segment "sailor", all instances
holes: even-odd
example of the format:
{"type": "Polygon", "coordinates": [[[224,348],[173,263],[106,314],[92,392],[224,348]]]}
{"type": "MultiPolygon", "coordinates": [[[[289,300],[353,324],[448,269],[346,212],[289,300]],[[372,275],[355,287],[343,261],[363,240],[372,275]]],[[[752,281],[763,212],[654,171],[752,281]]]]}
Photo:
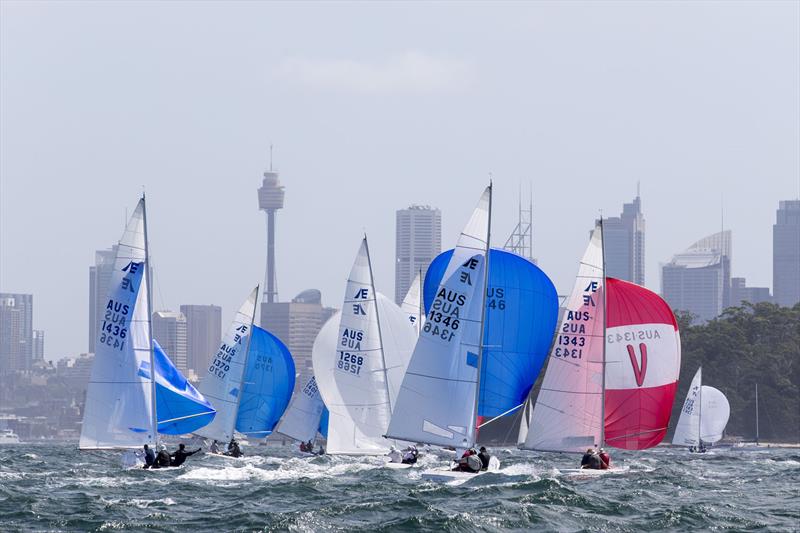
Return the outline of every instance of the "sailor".
{"type": "Polygon", "coordinates": [[[299,450],[302,452],[308,452],[308,450],[307,446],[305,442],[301,441],[299,445],[299,450]]]}
{"type": "Polygon", "coordinates": [[[401,453],[393,444],[387,454],[389,458],[391,463],[401,463],[403,458],[401,453]]]}
{"type": "Polygon", "coordinates": [[[487,451],[485,447],[481,447],[478,456],[481,461],[482,465],[481,470],[488,470],[490,460],[491,456],[487,451]]]}
{"type": "Polygon", "coordinates": [[[167,452],[166,445],[160,443],[159,448],[159,452],[156,457],[152,468],[165,468],[171,466],[171,461],[170,454],[167,452]]]}
{"type": "Polygon", "coordinates": [[[209,448],[209,452],[215,454],[219,454],[220,452],[217,440],[213,440],[213,441],[209,448]]]}
{"type": "Polygon", "coordinates": [[[591,459],[594,452],[593,448],[589,448],[583,456],[581,460],[581,463],[580,468],[583,469],[590,468],[591,459]]]}
{"type": "Polygon", "coordinates": [[[147,469],[148,468],[152,467],[155,462],[156,457],[155,453],[146,443],[144,446],[144,456],[145,464],[143,468],[147,469]]]}
{"type": "Polygon", "coordinates": [[[317,455],[325,455],[325,453],[326,453],[324,448],[321,444],[317,453],[317,455]]]}
{"type": "Polygon", "coordinates": [[[600,468],[604,470],[610,468],[611,459],[609,453],[602,448],[600,448],[599,453],[599,457],[601,464],[600,468]]]}
{"type": "Polygon", "coordinates": [[[240,457],[244,455],[239,446],[238,442],[233,438],[228,445],[228,450],[225,455],[227,455],[236,458],[240,457]]]}
{"type": "Polygon", "coordinates": [[[171,456],[171,461],[170,466],[177,467],[182,465],[185,461],[187,457],[192,455],[201,451],[201,448],[191,452],[187,452],[185,449],[185,444],[180,443],[178,449],[171,456]]]}
{"type": "Polygon", "coordinates": [[[418,457],[418,453],[417,449],[415,445],[409,445],[404,452],[402,460],[402,464],[416,464],[418,457]]]}
{"type": "Polygon", "coordinates": [[[461,471],[465,472],[476,473],[480,471],[482,466],[482,463],[475,449],[471,448],[465,452],[461,459],[459,459],[455,468],[452,469],[455,471],[461,471]]]}

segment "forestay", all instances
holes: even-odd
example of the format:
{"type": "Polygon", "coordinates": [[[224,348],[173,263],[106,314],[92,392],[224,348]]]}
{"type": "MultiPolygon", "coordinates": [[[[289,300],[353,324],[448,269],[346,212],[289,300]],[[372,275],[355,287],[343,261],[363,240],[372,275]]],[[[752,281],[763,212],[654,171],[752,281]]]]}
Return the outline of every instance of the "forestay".
{"type": "Polygon", "coordinates": [[[700,406],[699,397],[701,392],[702,380],[702,366],[697,371],[691,383],[676,426],[672,442],[675,445],[699,447],[700,417],[700,406]]]}
{"type": "Polygon", "coordinates": [[[295,383],[295,364],[287,347],[276,337],[260,327],[253,326],[250,341],[242,396],[240,401],[236,423],[236,430],[250,437],[263,438],[271,433],[287,408],[295,383]]]}
{"type": "Polygon", "coordinates": [[[92,374],[87,388],[84,416],[79,443],[81,449],[139,448],[145,444],[154,444],[157,438],[153,408],[153,385],[151,375],[151,354],[148,294],[148,275],[145,236],[145,203],[142,197],[133,213],[118,246],[102,320],[99,324],[92,374]]]}
{"type": "Polygon", "coordinates": [[[613,278],[607,278],[607,296],[605,408],[605,443],[618,448],[638,450],[655,446],[662,441],[666,433],[677,388],[680,366],[680,340],[677,323],[670,307],[660,296],[642,286],[613,278]]]}
{"type": "Polygon", "coordinates": [[[443,446],[465,447],[473,444],[475,436],[475,415],[480,347],[481,318],[483,307],[485,257],[488,245],[491,192],[491,187],[487,187],[460,237],[456,248],[446,268],[416,345],[395,406],[388,432],[388,437],[443,446]]]}
{"type": "Polygon", "coordinates": [[[700,422],[700,434],[702,442],[707,443],[714,443],[718,441],[723,437],[724,431],[730,416],[730,406],[728,401],[724,394],[719,390],[713,387],[702,385],[701,400],[702,404],[700,422]]]}
{"type": "Polygon", "coordinates": [[[547,451],[579,452],[601,442],[603,386],[603,308],[602,293],[604,280],[601,226],[597,226],[593,232],[588,246],[581,260],[573,290],[564,303],[565,310],[551,351],[545,375],[533,411],[529,430],[523,448],[547,451]]]}
{"type": "MultiPolygon", "coordinates": [[[[289,406],[275,431],[302,442],[313,441],[317,434],[324,406],[316,381],[315,377],[311,376],[304,386],[294,396],[289,406]]],[[[333,337],[335,344],[335,333],[333,337]]]]}
{"type": "MultiPolygon", "coordinates": [[[[486,419],[500,416],[518,407],[525,401],[541,369],[551,344],[558,316],[558,299],[555,287],[546,274],[529,260],[504,250],[491,249],[489,259],[490,269],[486,293],[484,339],[478,409],[478,425],[486,419]]],[[[436,257],[428,268],[424,286],[425,310],[429,311],[443,274],[454,252],[449,249],[436,257]]]]}
{"type": "Polygon", "coordinates": [[[158,420],[158,434],[180,435],[193,432],[211,422],[216,413],[212,406],[173,364],[156,340],[153,339],[153,352],[156,371],[156,409],[158,420]]]}
{"type": "Polygon", "coordinates": [[[237,312],[221,343],[220,347],[211,361],[207,372],[200,385],[200,391],[212,404],[217,411],[217,415],[211,423],[197,431],[197,435],[223,442],[229,442],[233,437],[239,402],[241,395],[244,373],[246,366],[247,348],[255,312],[258,288],[256,287],[237,312]]]}
{"type": "Polygon", "coordinates": [[[363,239],[348,280],[337,336],[332,344],[326,344],[330,329],[327,323],[316,340],[312,356],[315,376],[322,396],[329,411],[328,454],[384,454],[390,445],[382,436],[387,430],[393,400],[413,346],[414,331],[409,325],[407,317],[396,305],[374,291],[367,241],[363,239]]]}

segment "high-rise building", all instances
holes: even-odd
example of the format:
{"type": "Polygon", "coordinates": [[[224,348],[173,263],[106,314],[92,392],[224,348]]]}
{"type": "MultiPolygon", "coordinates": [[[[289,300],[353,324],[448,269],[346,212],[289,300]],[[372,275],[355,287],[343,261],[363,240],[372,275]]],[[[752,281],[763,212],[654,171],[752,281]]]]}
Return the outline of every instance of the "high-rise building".
{"type": "Polygon", "coordinates": [[[31,368],[33,353],[33,330],[32,326],[33,306],[33,296],[29,294],[7,293],[0,293],[0,372],[20,370],[27,370],[31,368]]]}
{"type": "Polygon", "coordinates": [[[731,279],[731,289],[730,306],[740,306],[743,302],[747,302],[754,304],[765,302],[772,302],[772,298],[768,287],[750,287],[746,285],[746,278],[735,277],[731,279]]]}
{"type": "Polygon", "coordinates": [[[152,326],[153,336],[176,367],[183,372],[187,372],[187,323],[186,318],[181,312],[165,311],[156,311],[152,317],[152,326]]]}
{"type": "Polygon", "coordinates": [[[306,378],[310,377],[313,373],[311,357],[313,344],[320,329],[336,310],[332,308],[323,307],[321,299],[321,291],[314,289],[310,289],[302,292],[290,302],[262,302],[261,307],[261,327],[267,330],[279,338],[288,348],[292,355],[295,362],[297,372],[301,374],[301,378],[297,380],[298,384],[304,383],[306,378]]]}
{"type": "Polygon", "coordinates": [[[32,330],[32,362],[40,361],[44,360],[44,330],[32,330]]]}
{"type": "Polygon", "coordinates": [[[773,294],[775,303],[784,306],[791,307],[800,301],[800,200],[779,201],[779,208],[776,214],[776,222],[773,226],[773,294]]]}
{"type": "Polygon", "coordinates": [[[621,216],[604,219],[603,224],[603,235],[605,252],[606,272],[608,276],[633,282],[640,285],[644,285],[645,279],[645,221],[641,209],[641,200],[638,194],[632,202],[623,204],[623,210],[621,216]]]}
{"type": "Polygon", "coordinates": [[[273,170],[270,162],[270,170],[264,172],[262,185],[258,190],[259,209],[265,211],[267,216],[267,263],[263,293],[263,301],[269,303],[277,301],[277,284],[275,268],[275,217],[277,210],[283,208],[285,191],[279,180],[279,173],[273,170]]]}
{"type": "Polygon", "coordinates": [[[683,252],[675,255],[670,262],[662,266],[662,276],[661,280],[662,294],[673,309],[687,311],[696,316],[698,320],[705,322],[719,316],[730,300],[730,269],[732,249],[731,232],[727,230],[710,236],[698,241],[683,252]]]}
{"type": "Polygon", "coordinates": [[[408,208],[396,211],[396,254],[395,277],[395,301],[400,305],[417,274],[421,271],[424,276],[430,263],[441,252],[441,213],[439,209],[428,206],[413,205],[408,208]]]}
{"type": "Polygon", "coordinates": [[[90,353],[94,353],[99,326],[105,311],[110,283],[113,271],[117,246],[115,245],[111,249],[105,250],[98,250],[95,254],[95,265],[89,268],[89,314],[88,349],[90,353]]]}
{"type": "Polygon", "coordinates": [[[213,355],[219,348],[222,335],[222,312],[221,307],[214,305],[180,305],[180,311],[186,317],[188,367],[198,376],[204,376],[213,355]]]}

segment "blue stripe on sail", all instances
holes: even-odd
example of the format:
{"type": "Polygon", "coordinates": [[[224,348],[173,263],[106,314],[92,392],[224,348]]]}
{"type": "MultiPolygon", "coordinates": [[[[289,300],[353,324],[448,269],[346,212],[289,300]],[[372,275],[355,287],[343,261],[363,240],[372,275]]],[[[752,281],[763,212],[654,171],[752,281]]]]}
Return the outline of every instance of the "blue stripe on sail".
{"type": "Polygon", "coordinates": [[[329,412],[327,408],[328,407],[324,407],[321,415],[319,424],[318,431],[324,438],[327,438],[328,434],[329,412]]]}
{"type": "MultiPolygon", "coordinates": [[[[524,402],[546,359],[556,326],[558,309],[558,299],[554,285],[544,272],[528,260],[510,252],[492,249],[489,260],[489,283],[487,289],[483,355],[481,359],[481,377],[478,416],[491,417],[496,416],[524,402]]],[[[449,250],[436,257],[429,267],[425,278],[423,291],[425,309],[429,310],[439,284],[453,252],[449,250]]],[[[467,365],[471,361],[468,354],[467,365]]]]}
{"type": "Polygon", "coordinates": [[[151,378],[150,365],[150,361],[141,361],[137,374],[138,376],[148,380],[152,379],[151,378]]]}
{"type": "Polygon", "coordinates": [[[276,336],[254,325],[251,335],[243,388],[236,423],[236,430],[242,433],[255,436],[264,436],[271,433],[288,406],[295,382],[295,366],[289,350],[276,336]]]}
{"type": "Polygon", "coordinates": [[[474,353],[470,352],[467,352],[466,363],[467,365],[472,367],[477,368],[478,362],[478,355],[474,353]]]}
{"type": "Polygon", "coordinates": [[[216,414],[214,408],[174,365],[158,343],[153,339],[153,358],[156,370],[156,409],[158,421],[158,432],[162,434],[178,435],[192,432],[210,423],[216,414]]]}
{"type": "Polygon", "coordinates": [[[237,388],[235,388],[230,391],[229,390],[229,395],[233,396],[234,397],[238,397],[239,393],[239,389],[237,388]]]}

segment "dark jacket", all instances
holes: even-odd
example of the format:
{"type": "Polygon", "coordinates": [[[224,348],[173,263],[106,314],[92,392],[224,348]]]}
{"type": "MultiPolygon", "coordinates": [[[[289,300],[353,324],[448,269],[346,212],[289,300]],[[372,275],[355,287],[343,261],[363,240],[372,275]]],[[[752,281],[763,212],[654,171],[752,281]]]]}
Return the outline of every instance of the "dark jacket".
{"type": "Polygon", "coordinates": [[[172,454],[171,459],[171,466],[175,467],[183,464],[188,456],[190,456],[202,450],[198,449],[191,452],[184,450],[179,449],[172,454]]]}
{"type": "Polygon", "coordinates": [[[154,463],[152,468],[160,468],[169,467],[171,464],[171,459],[169,453],[165,450],[161,450],[157,455],[154,463]]]}
{"type": "Polygon", "coordinates": [[[145,466],[149,467],[153,465],[155,461],[156,457],[155,453],[152,448],[147,447],[149,448],[145,451],[145,466]]]}
{"type": "Polygon", "coordinates": [[[482,470],[487,470],[488,468],[491,456],[486,452],[482,452],[478,454],[478,456],[481,461],[482,465],[482,470]]]}

